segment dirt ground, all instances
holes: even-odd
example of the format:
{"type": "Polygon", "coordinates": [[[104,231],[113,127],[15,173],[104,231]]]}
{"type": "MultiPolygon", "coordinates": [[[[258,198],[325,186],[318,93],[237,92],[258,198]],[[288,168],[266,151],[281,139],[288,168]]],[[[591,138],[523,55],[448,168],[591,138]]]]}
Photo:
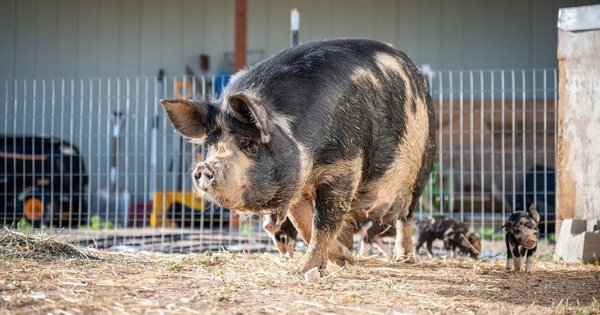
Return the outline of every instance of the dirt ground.
{"type": "Polygon", "coordinates": [[[315,281],[310,281],[292,272],[300,258],[284,259],[274,254],[243,254],[225,253],[203,254],[117,253],[100,250],[85,251],[97,259],[76,254],[63,254],[68,248],[62,249],[60,254],[36,254],[28,242],[15,245],[11,242],[0,246],[0,314],[87,314],[91,313],[108,314],[250,314],[398,314],[413,313],[422,314],[439,313],[448,314],[463,313],[494,314],[519,313],[544,314],[557,313],[600,314],[600,265],[567,265],[554,263],[542,258],[533,274],[504,272],[502,261],[445,260],[420,258],[416,264],[392,263],[378,257],[361,258],[353,265],[345,267],[329,266],[329,274],[315,281]]]}

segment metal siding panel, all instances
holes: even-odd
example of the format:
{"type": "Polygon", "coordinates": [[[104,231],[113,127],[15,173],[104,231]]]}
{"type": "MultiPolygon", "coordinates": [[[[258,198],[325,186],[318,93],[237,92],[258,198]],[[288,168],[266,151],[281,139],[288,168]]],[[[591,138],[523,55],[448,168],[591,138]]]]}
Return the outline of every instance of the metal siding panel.
{"type": "MultiPolygon", "coordinates": [[[[291,41],[290,38],[290,15],[291,7],[285,2],[277,0],[269,0],[268,5],[267,17],[268,21],[267,30],[267,44],[266,48],[267,52],[267,56],[274,54],[289,46],[291,41]]],[[[303,24],[303,12],[300,10],[300,23],[303,24]]],[[[300,34],[300,40],[302,40],[302,34],[300,34]]]]}
{"type": "Polygon", "coordinates": [[[118,73],[118,47],[116,47],[118,43],[118,20],[118,5],[119,1],[115,0],[100,1],[100,16],[98,50],[98,62],[99,66],[98,71],[98,75],[103,77],[114,76],[118,73]]]}
{"type": "MultiPolygon", "coordinates": [[[[316,6],[312,9],[311,16],[305,16],[304,24],[305,23],[312,25],[317,26],[314,32],[314,37],[319,39],[334,38],[334,29],[332,17],[333,11],[333,0],[326,0],[324,1],[313,2],[316,6]]],[[[288,22],[287,28],[290,29],[291,27],[288,22]]],[[[302,22],[302,11],[301,13],[301,24],[302,22]]]]}
{"type": "Polygon", "coordinates": [[[503,68],[508,67],[510,63],[509,54],[510,49],[509,44],[508,4],[507,0],[487,0],[486,4],[485,22],[486,40],[485,44],[486,68],[503,68]]]}
{"type": "Polygon", "coordinates": [[[509,5],[509,44],[511,48],[508,52],[510,59],[509,67],[513,68],[530,68],[532,55],[531,52],[531,22],[529,18],[531,14],[531,1],[525,0],[519,1],[511,1],[509,5]]]}
{"type": "Polygon", "coordinates": [[[17,1],[16,18],[15,57],[14,55],[15,78],[27,78],[35,76],[35,35],[35,1],[31,0],[23,0],[17,1]]]}
{"type": "Polygon", "coordinates": [[[36,27],[35,48],[34,52],[35,56],[36,77],[49,78],[57,76],[57,66],[60,64],[57,55],[58,44],[57,37],[57,1],[37,1],[36,6],[36,27]]]}
{"type": "Polygon", "coordinates": [[[379,3],[375,4],[374,3],[361,0],[356,0],[354,3],[354,17],[360,17],[353,20],[354,32],[354,37],[367,38],[376,38],[376,10],[372,7],[380,5],[379,3]]]}
{"type": "Polygon", "coordinates": [[[338,38],[343,37],[351,37],[354,33],[354,23],[356,19],[354,15],[354,10],[348,1],[340,0],[334,0],[333,7],[332,17],[333,23],[333,31],[334,37],[338,38]]]}
{"type": "Polygon", "coordinates": [[[417,64],[421,64],[426,63],[430,65],[435,69],[443,68],[441,61],[442,48],[441,44],[442,34],[442,19],[441,0],[425,0],[420,2],[421,8],[419,18],[419,41],[420,51],[419,55],[416,59],[417,64]]]}
{"type": "MultiPolygon", "coordinates": [[[[247,3],[247,33],[248,31],[247,37],[248,39],[247,44],[248,50],[265,50],[268,33],[266,32],[267,26],[267,10],[266,6],[267,0],[254,0],[247,3]]],[[[249,58],[247,62],[252,62],[249,58]]]]}
{"type": "Polygon", "coordinates": [[[463,25],[464,29],[463,37],[464,35],[463,65],[465,68],[476,69],[483,69],[488,68],[486,63],[485,50],[486,37],[485,26],[485,14],[486,10],[484,2],[479,0],[468,0],[464,6],[464,21],[463,25]]]}
{"type": "Polygon", "coordinates": [[[94,77],[98,75],[99,70],[99,66],[98,62],[99,58],[99,9],[100,3],[96,0],[80,0],[78,6],[78,21],[77,44],[77,61],[78,75],[83,78],[94,77]]]}
{"type": "Polygon", "coordinates": [[[15,44],[16,26],[16,16],[15,12],[16,8],[16,0],[12,0],[8,1],[0,1],[0,47],[3,47],[0,50],[0,80],[13,78],[14,74],[14,60],[15,56],[14,51],[16,43],[15,44]]]}
{"type": "MultiPolygon", "coordinates": [[[[229,46],[231,52],[232,51],[233,33],[233,29],[228,33],[224,27],[227,22],[226,20],[225,3],[222,1],[207,1],[205,7],[207,12],[204,18],[205,40],[205,51],[210,57],[210,69],[211,73],[217,73],[223,69],[219,69],[220,65],[223,60],[223,54],[229,46]],[[226,42],[230,42],[230,44],[226,46],[226,42]]],[[[233,24],[233,19],[228,22],[233,24]]]]}
{"type": "Polygon", "coordinates": [[[119,76],[134,76],[139,75],[140,71],[139,53],[140,19],[140,14],[139,10],[140,4],[140,0],[130,0],[128,1],[121,1],[119,4],[119,26],[118,49],[119,53],[118,58],[119,65],[118,72],[119,76]]]}
{"type": "Polygon", "coordinates": [[[182,32],[182,1],[178,0],[174,0],[172,1],[163,1],[161,13],[162,24],[160,32],[161,36],[161,44],[158,48],[160,51],[160,64],[163,65],[167,73],[171,75],[182,75],[184,72],[184,68],[181,62],[183,57],[182,48],[183,41],[182,32]]]}
{"type": "Polygon", "coordinates": [[[57,31],[56,38],[57,42],[56,53],[56,63],[61,66],[56,67],[56,76],[63,78],[71,78],[78,75],[77,64],[77,22],[77,7],[78,3],[77,0],[59,0],[57,3],[57,31]]]}
{"type": "Polygon", "coordinates": [[[411,0],[401,0],[397,8],[397,16],[398,20],[397,27],[397,38],[396,42],[398,47],[410,56],[415,62],[419,61],[420,52],[420,47],[419,43],[420,39],[419,26],[419,19],[421,7],[420,7],[419,3],[411,0]]]}
{"type": "Polygon", "coordinates": [[[375,24],[375,35],[372,37],[378,40],[393,44],[396,46],[397,30],[396,7],[397,1],[393,0],[383,0],[377,5],[375,9],[376,13],[375,21],[372,22],[375,24]]]}
{"type": "Polygon", "coordinates": [[[445,0],[442,4],[443,8],[442,15],[441,59],[440,64],[443,65],[444,69],[463,69],[464,65],[463,60],[465,48],[464,33],[464,0],[445,0]]]}
{"type": "Polygon", "coordinates": [[[160,46],[162,45],[160,32],[162,21],[160,12],[161,10],[162,1],[158,0],[145,0],[140,3],[141,8],[140,23],[140,48],[139,52],[140,66],[140,74],[144,76],[156,76],[158,73],[158,69],[163,66],[160,62],[160,46]]]}
{"type": "Polygon", "coordinates": [[[558,6],[556,1],[538,0],[533,0],[532,5],[531,38],[531,67],[538,68],[557,67],[556,51],[557,47],[557,29],[556,27],[558,11],[558,6]]]}
{"type": "Polygon", "coordinates": [[[183,60],[181,61],[192,66],[196,72],[196,74],[200,74],[199,61],[199,55],[204,52],[204,31],[202,25],[202,18],[206,13],[204,9],[204,1],[188,0],[183,1],[183,16],[182,20],[183,26],[183,60]]]}

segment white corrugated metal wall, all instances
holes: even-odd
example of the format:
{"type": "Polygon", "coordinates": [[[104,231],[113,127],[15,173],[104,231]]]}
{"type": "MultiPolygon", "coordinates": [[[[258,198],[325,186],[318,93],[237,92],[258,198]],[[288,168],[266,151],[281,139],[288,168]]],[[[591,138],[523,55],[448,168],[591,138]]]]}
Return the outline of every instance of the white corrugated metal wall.
{"type": "MultiPolygon", "coordinates": [[[[224,53],[233,50],[233,21],[234,1],[182,0],[79,0],[0,0],[0,79],[27,78],[47,78],[114,77],[155,75],[159,67],[165,68],[168,74],[182,74],[186,63],[197,65],[198,54],[205,53],[211,57],[210,73],[217,72],[224,53]]],[[[419,64],[427,63],[437,70],[509,68],[544,68],[556,66],[556,20],[558,8],[596,2],[588,0],[551,1],[547,0],[396,0],[376,1],[318,0],[304,1],[248,0],[248,50],[263,50],[265,57],[289,46],[289,9],[297,6],[301,12],[301,41],[323,38],[344,37],[369,37],[392,43],[404,50],[419,64]]]]}

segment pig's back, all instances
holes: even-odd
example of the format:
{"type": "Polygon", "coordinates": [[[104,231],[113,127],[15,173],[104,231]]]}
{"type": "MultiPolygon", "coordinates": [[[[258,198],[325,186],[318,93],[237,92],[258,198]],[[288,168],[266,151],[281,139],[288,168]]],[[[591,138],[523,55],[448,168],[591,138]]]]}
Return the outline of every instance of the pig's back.
{"type": "Polygon", "coordinates": [[[420,194],[433,162],[435,129],[432,106],[427,83],[416,66],[400,51],[380,42],[369,40],[349,39],[312,42],[282,52],[235,77],[228,89],[229,93],[252,90],[264,100],[269,112],[285,117],[293,136],[307,148],[313,162],[313,166],[326,165],[362,156],[361,183],[359,191],[364,208],[391,206],[397,196],[402,196],[402,203],[413,203],[413,192],[420,194]]]}

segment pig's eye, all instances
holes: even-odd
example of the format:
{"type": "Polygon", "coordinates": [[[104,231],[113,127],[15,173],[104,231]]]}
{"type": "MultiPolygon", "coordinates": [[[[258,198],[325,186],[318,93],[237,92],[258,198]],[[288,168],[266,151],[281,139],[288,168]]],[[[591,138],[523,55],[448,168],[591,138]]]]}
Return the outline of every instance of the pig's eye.
{"type": "Polygon", "coordinates": [[[245,153],[245,154],[253,156],[257,154],[258,152],[258,145],[253,141],[249,139],[240,139],[239,144],[240,149],[245,153]]]}

